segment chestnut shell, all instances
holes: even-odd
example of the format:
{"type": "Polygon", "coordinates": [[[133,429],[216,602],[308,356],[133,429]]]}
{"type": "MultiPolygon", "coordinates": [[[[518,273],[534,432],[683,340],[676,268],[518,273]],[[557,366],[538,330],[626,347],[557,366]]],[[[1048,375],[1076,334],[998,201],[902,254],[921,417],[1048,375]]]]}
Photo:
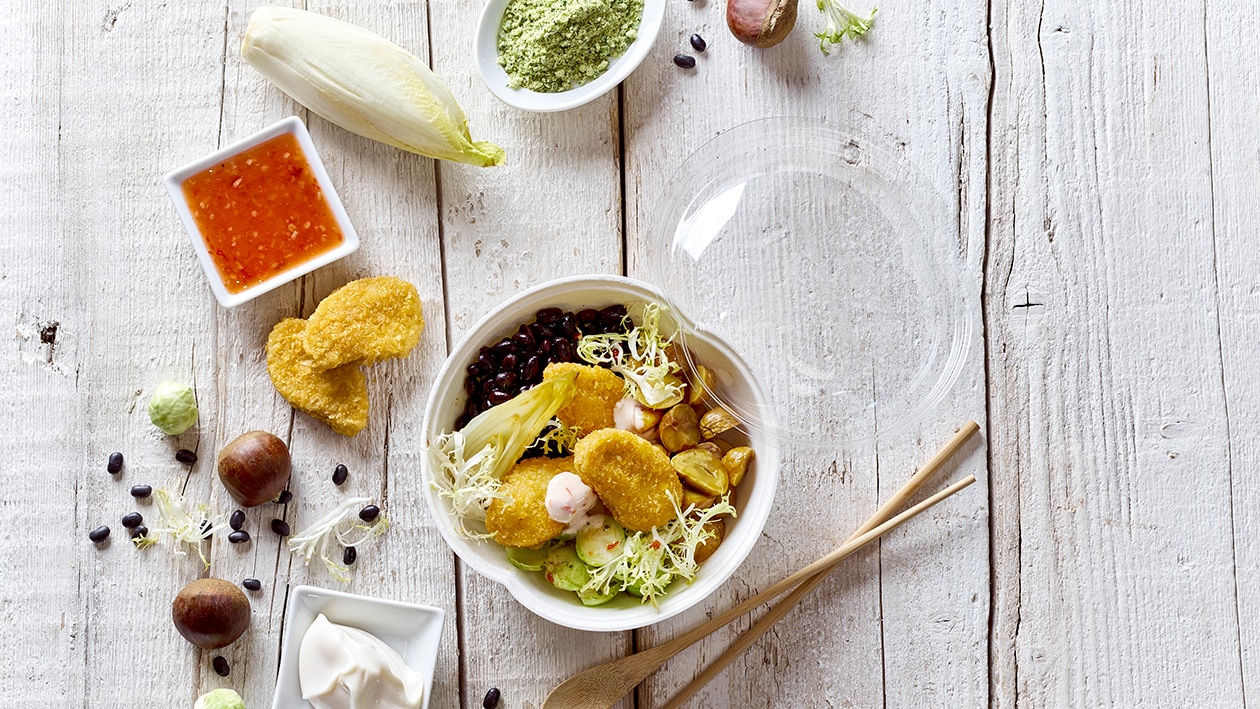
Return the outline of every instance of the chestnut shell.
{"type": "Polygon", "coordinates": [[[221,482],[235,501],[245,507],[253,507],[275,499],[284,489],[288,483],[291,471],[291,458],[286,445],[280,438],[263,431],[250,431],[238,437],[226,445],[219,453],[217,467],[221,482]]]}
{"type": "Polygon", "coordinates": [[[191,582],[178,593],[172,605],[172,618],[177,629],[184,638],[201,649],[217,649],[227,646],[239,638],[250,625],[251,612],[248,597],[234,584],[220,579],[206,578],[191,582]]]}

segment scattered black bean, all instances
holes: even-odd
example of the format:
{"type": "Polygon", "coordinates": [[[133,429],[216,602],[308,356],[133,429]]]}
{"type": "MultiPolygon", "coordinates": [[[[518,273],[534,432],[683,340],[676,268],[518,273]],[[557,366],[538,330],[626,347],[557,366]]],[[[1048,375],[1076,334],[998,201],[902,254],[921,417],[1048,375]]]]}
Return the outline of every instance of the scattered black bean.
{"type": "Polygon", "coordinates": [[[354,546],[350,546],[345,548],[343,555],[343,563],[347,566],[353,565],[357,559],[357,552],[354,546]]]}
{"type": "Polygon", "coordinates": [[[197,459],[197,455],[192,451],[187,449],[181,449],[175,453],[175,457],[177,461],[185,465],[190,466],[196,463],[197,459]]]}
{"type": "Polygon", "coordinates": [[[222,655],[213,657],[212,663],[214,671],[221,677],[225,677],[229,675],[230,671],[229,663],[222,655]]]}
{"type": "Polygon", "coordinates": [[[692,34],[689,40],[692,47],[698,52],[704,52],[707,47],[706,41],[698,34],[692,34]]]}
{"type": "Polygon", "coordinates": [[[339,486],[345,483],[348,476],[348,468],[343,464],[336,464],[332,478],[333,483],[339,486]]]}
{"type": "Polygon", "coordinates": [[[283,519],[273,519],[271,523],[271,528],[274,533],[282,537],[290,536],[291,532],[289,525],[283,519]]]}
{"type": "Polygon", "coordinates": [[[673,59],[674,63],[679,67],[686,69],[693,69],[696,65],[696,61],[693,56],[682,54],[676,54],[673,59]]]}
{"type": "Polygon", "coordinates": [[[239,531],[243,527],[245,520],[245,513],[241,510],[237,509],[231,514],[229,522],[231,529],[239,531]]]}
{"type": "Polygon", "coordinates": [[[108,458],[107,468],[108,474],[115,475],[122,471],[121,470],[124,462],[123,454],[120,452],[115,452],[110,454],[108,458]]]}
{"type": "Polygon", "coordinates": [[[132,512],[122,517],[121,522],[124,527],[129,529],[133,529],[142,524],[143,518],[141,514],[137,512],[132,512]]]}
{"type": "Polygon", "coordinates": [[[262,589],[262,584],[260,580],[255,578],[247,578],[243,580],[242,585],[246,589],[252,591],[258,591],[262,589]]]}
{"type": "Polygon", "coordinates": [[[241,530],[232,531],[228,536],[228,541],[233,544],[237,544],[247,542],[250,540],[250,535],[247,531],[241,530]]]}
{"type": "Polygon", "coordinates": [[[149,485],[136,485],[131,488],[130,493],[132,497],[139,499],[149,497],[152,493],[152,487],[149,485]]]}
{"type": "Polygon", "coordinates": [[[131,532],[131,538],[133,539],[142,538],[148,535],[149,529],[144,525],[137,525],[131,532]]]}
{"type": "Polygon", "coordinates": [[[209,520],[204,519],[199,523],[198,527],[203,539],[209,533],[213,525],[209,520]]]}
{"type": "Polygon", "coordinates": [[[500,700],[500,690],[496,687],[492,687],[486,694],[482,702],[483,709],[494,709],[498,704],[500,700]]]}
{"type": "Polygon", "coordinates": [[[378,506],[374,505],[368,505],[361,509],[358,516],[365,522],[372,522],[379,516],[380,510],[378,506]]]}
{"type": "Polygon", "coordinates": [[[89,532],[89,538],[92,542],[99,543],[104,541],[110,535],[110,528],[107,526],[101,526],[89,532]]]}
{"type": "Polygon", "coordinates": [[[276,500],[276,504],[287,504],[293,500],[293,494],[288,490],[283,490],[279,495],[276,500]]]}

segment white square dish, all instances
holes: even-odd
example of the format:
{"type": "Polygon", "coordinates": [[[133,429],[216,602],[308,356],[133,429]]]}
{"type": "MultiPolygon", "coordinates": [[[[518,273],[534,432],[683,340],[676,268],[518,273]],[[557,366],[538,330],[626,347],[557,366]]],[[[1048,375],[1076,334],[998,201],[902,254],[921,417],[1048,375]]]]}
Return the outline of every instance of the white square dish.
{"type": "Polygon", "coordinates": [[[302,639],[317,616],[322,613],[333,623],[354,627],[374,635],[399,653],[408,666],[417,671],[424,680],[424,696],[421,708],[428,709],[445,612],[439,608],[402,602],[379,599],[303,585],[291,589],[288,603],[277,684],[272,709],[309,709],[312,705],[303,699],[298,676],[298,657],[302,639]]]}
{"type": "Polygon", "coordinates": [[[217,300],[225,308],[235,307],[356,251],[359,247],[359,240],[317,152],[307,129],[302,120],[295,116],[282,120],[254,134],[166,174],[163,181],[184,226],[217,300]],[[237,293],[230,292],[207,247],[206,241],[190,209],[182,187],[186,180],[262,143],[285,134],[294,136],[332,214],[343,235],[342,243],[329,250],[297,263],[274,275],[237,293]]]}

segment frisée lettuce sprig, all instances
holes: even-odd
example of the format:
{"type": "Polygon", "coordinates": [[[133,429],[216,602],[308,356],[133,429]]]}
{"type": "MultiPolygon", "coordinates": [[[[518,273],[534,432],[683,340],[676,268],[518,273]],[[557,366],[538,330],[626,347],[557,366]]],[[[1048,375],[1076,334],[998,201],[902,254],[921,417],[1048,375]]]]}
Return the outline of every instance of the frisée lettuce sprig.
{"type": "Polygon", "coordinates": [[[657,302],[632,307],[638,324],[625,333],[612,333],[583,336],[576,347],[579,357],[590,364],[605,365],[625,379],[627,393],[647,406],[656,409],[667,409],[681,402],[683,398],[683,382],[680,376],[681,366],[669,357],[668,352],[673,337],[665,338],[659,327],[664,308],[657,302]]]}
{"type": "Polygon", "coordinates": [[[329,555],[329,546],[334,541],[342,547],[361,547],[384,534],[389,526],[388,519],[382,513],[370,524],[361,521],[356,513],[370,502],[367,497],[352,497],[345,500],[323,517],[310,526],[289,538],[288,545],[291,552],[301,557],[307,565],[317,553],[331,576],[344,583],[350,582],[349,568],[336,560],[337,554],[329,555]]]}
{"type": "Polygon", "coordinates": [[[853,40],[865,34],[873,26],[874,18],[877,8],[873,8],[869,16],[863,17],[841,5],[838,0],[816,0],[816,4],[827,20],[827,24],[823,31],[815,35],[820,41],[820,48],[824,55],[829,55],[833,45],[839,44],[846,36],[853,40]]]}

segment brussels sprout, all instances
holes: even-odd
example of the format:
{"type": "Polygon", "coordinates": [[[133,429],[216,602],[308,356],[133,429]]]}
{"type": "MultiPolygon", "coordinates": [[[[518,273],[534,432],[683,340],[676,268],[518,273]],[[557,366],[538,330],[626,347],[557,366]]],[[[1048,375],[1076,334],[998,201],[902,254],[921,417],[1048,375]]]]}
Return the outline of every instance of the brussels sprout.
{"type": "Polygon", "coordinates": [[[148,413],[153,424],[169,435],[179,435],[196,423],[198,412],[192,387],[174,382],[163,382],[156,387],[149,400],[148,413]]]}
{"type": "Polygon", "coordinates": [[[219,688],[202,695],[195,703],[194,709],[246,709],[244,702],[238,693],[231,689],[219,688]]]}

